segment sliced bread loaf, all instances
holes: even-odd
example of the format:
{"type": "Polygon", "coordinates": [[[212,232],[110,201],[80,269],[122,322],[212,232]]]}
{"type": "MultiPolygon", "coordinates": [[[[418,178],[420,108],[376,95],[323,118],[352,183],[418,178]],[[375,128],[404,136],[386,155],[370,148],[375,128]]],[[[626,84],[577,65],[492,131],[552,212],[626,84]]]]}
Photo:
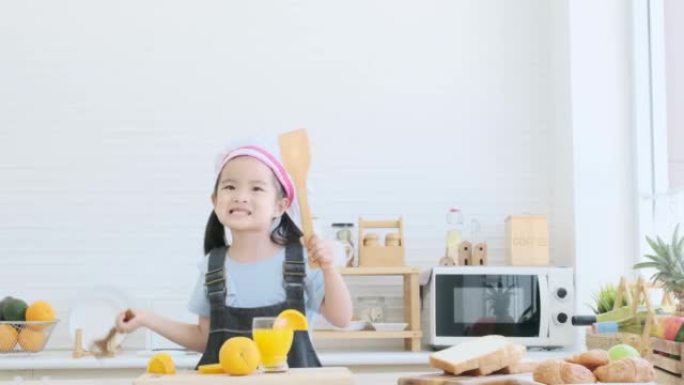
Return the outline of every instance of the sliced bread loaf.
{"type": "Polygon", "coordinates": [[[526,355],[526,348],[521,345],[514,344],[502,336],[496,335],[490,335],[471,340],[434,353],[430,357],[430,366],[440,369],[453,374],[461,374],[465,372],[470,375],[485,375],[514,364],[521,360],[526,355]]]}

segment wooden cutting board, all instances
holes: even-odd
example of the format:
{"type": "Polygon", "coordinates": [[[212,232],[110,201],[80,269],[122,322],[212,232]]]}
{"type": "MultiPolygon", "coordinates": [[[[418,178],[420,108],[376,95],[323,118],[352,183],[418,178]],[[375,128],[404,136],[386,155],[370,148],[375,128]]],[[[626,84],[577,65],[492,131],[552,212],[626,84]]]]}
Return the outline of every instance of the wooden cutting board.
{"type": "Polygon", "coordinates": [[[245,376],[230,376],[226,374],[200,374],[196,371],[180,371],[173,375],[159,375],[146,373],[133,381],[134,385],[229,385],[237,384],[244,385],[280,385],[285,384],[308,385],[354,385],[353,374],[345,367],[325,367],[323,368],[294,368],[282,373],[257,373],[245,376]]]}
{"type": "Polygon", "coordinates": [[[400,377],[398,381],[398,385],[539,385],[539,383],[533,381],[531,374],[501,375],[475,376],[460,376],[446,375],[441,373],[420,375],[405,377],[400,377]]]}

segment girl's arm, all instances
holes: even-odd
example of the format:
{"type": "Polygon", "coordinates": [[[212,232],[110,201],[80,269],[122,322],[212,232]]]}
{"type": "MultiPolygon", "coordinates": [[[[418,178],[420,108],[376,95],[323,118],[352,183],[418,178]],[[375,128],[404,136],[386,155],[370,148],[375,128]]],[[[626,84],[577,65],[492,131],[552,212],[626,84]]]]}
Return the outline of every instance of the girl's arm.
{"type": "Polygon", "coordinates": [[[334,254],[332,241],[322,239],[314,234],[307,240],[302,237],[301,241],[305,245],[309,258],[318,263],[322,272],[325,290],[324,298],[320,308],[321,314],[333,325],[339,327],[344,327],[348,325],[351,320],[353,311],[352,304],[348,288],[341,275],[334,265],[334,254]]]}
{"type": "Polygon", "coordinates": [[[325,295],[320,308],[321,313],[329,322],[338,327],[346,327],[352,319],[352,303],[348,289],[340,273],[333,267],[322,270],[324,279],[325,295]]]}
{"type": "Polygon", "coordinates": [[[190,350],[200,352],[204,352],[208,338],[210,322],[209,324],[209,317],[200,316],[197,324],[192,324],[175,321],[161,316],[155,313],[142,309],[132,309],[134,317],[127,321],[124,320],[126,314],[121,312],[116,321],[116,326],[119,331],[128,333],[133,331],[140,327],[146,327],[158,334],[190,350]]]}

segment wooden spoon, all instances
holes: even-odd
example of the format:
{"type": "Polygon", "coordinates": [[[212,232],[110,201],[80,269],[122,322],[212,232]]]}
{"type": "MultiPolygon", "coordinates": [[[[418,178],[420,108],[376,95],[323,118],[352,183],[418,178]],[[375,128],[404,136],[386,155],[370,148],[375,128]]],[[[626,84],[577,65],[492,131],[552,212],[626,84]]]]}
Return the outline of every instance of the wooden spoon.
{"type": "MultiPolygon", "coordinates": [[[[303,235],[305,240],[309,239],[313,233],[313,225],[306,187],[307,176],[310,166],[310,153],[308,133],[306,129],[299,129],[284,133],[279,136],[279,144],[281,155],[285,168],[293,179],[295,186],[300,209],[303,235]]],[[[309,259],[309,267],[318,267],[318,265],[309,259]]]]}
{"type": "MultiPolygon", "coordinates": [[[[113,356],[117,347],[113,346],[115,337],[117,333],[116,327],[112,327],[108,333],[105,338],[93,341],[93,345],[98,348],[101,354],[108,356],[113,356]]],[[[134,318],[134,313],[130,309],[126,309],[124,317],[124,321],[127,322],[134,318]]]]}

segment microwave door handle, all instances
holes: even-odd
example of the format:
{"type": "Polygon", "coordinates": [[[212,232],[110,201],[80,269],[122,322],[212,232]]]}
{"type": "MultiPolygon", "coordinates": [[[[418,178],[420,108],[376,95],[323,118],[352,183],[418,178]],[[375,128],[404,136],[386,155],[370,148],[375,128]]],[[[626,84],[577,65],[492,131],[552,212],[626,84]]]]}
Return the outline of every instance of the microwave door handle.
{"type": "Polygon", "coordinates": [[[550,291],[548,277],[547,275],[540,275],[538,276],[540,299],[541,310],[540,331],[540,337],[548,338],[550,334],[549,327],[549,322],[552,315],[550,312],[550,291]]]}

